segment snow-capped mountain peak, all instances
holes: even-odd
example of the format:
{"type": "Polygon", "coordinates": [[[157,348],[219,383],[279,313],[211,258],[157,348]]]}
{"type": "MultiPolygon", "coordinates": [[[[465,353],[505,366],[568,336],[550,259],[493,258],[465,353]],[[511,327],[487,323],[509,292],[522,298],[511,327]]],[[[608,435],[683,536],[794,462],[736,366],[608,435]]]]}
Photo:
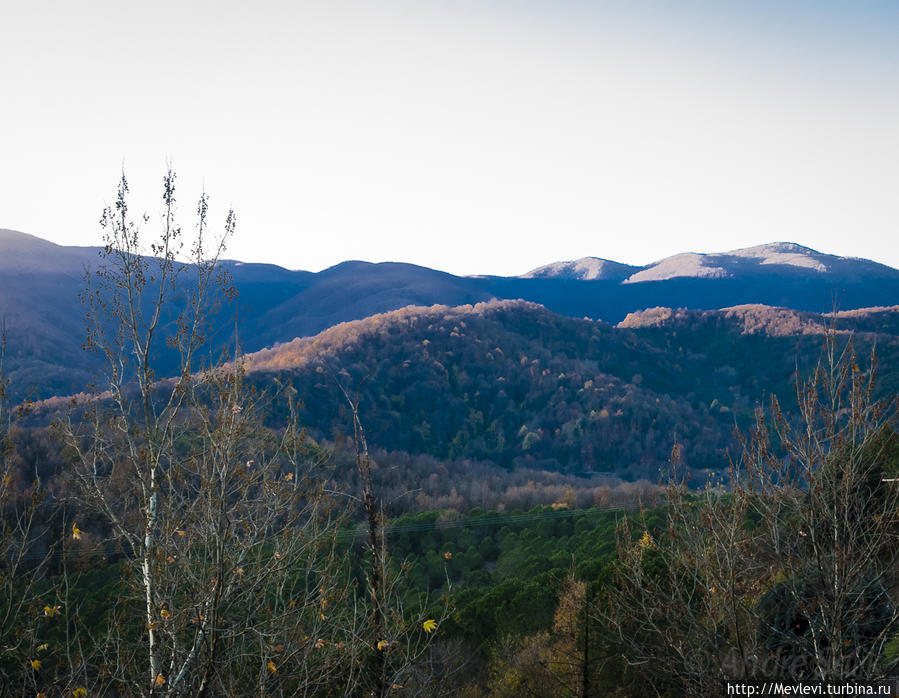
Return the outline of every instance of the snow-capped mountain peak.
{"type": "Polygon", "coordinates": [[[765,244],[718,253],[683,252],[641,267],[627,265],[595,257],[590,257],[544,265],[525,274],[521,278],[560,278],[578,280],[615,280],[628,284],[684,278],[709,279],[744,278],[775,274],[818,276],[832,273],[856,275],[860,273],[893,274],[896,270],[868,260],[825,254],[793,242],[773,242],[765,244]]]}
{"type": "Polygon", "coordinates": [[[823,260],[829,255],[824,255],[810,248],[793,243],[785,242],[777,242],[736,250],[723,254],[728,256],[759,259],[761,264],[776,264],[793,266],[810,269],[823,273],[828,271],[829,267],[823,260]]]}
{"type": "Polygon", "coordinates": [[[635,283],[647,281],[660,281],[680,277],[705,278],[724,278],[732,275],[727,269],[717,263],[718,257],[704,254],[692,253],[682,253],[661,260],[646,267],[625,279],[622,283],[635,283]]]}
{"type": "Polygon", "coordinates": [[[788,242],[773,242],[766,244],[724,252],[707,254],[685,253],[666,258],[649,265],[626,279],[623,283],[635,283],[647,281],[660,281],[681,277],[704,278],[725,278],[760,272],[760,266],[772,266],[789,267],[798,272],[826,273],[831,270],[830,260],[839,260],[840,258],[822,254],[810,248],[788,242]]]}
{"type": "Polygon", "coordinates": [[[596,257],[584,257],[576,260],[557,262],[542,266],[520,276],[520,278],[568,278],[580,280],[623,279],[639,268],[596,257]]]}

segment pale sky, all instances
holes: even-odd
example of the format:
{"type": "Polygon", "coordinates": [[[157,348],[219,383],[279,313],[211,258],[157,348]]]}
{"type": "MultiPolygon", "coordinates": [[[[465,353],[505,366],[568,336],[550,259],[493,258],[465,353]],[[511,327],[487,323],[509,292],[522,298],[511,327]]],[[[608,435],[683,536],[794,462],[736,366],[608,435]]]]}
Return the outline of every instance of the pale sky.
{"type": "Polygon", "coordinates": [[[64,244],[99,245],[99,211],[111,200],[124,162],[137,208],[156,214],[167,160],[178,170],[184,224],[203,185],[219,219],[230,204],[237,212],[239,226],[228,257],[316,271],[347,259],[412,262],[460,274],[518,274],[549,262],[593,255],[639,265],[682,251],[715,252],[784,239],[834,254],[867,257],[899,268],[899,2],[815,0],[680,1],[472,0],[171,1],[133,2],[86,0],[80,3],[0,0],[0,227],[17,229],[64,244]]]}

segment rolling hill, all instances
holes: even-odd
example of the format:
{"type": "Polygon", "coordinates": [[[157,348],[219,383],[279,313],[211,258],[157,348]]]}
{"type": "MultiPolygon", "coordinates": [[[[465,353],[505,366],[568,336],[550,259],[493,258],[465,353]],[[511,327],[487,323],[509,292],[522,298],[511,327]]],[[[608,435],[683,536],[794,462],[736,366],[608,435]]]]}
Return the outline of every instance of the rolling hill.
{"type": "MultiPolygon", "coordinates": [[[[899,304],[899,271],[871,261],[825,255],[787,242],[713,255],[682,254],[644,267],[634,267],[596,258],[548,265],[520,277],[461,277],[410,264],[348,261],[317,273],[288,270],[275,265],[225,261],[237,292],[237,332],[244,351],[253,351],[298,337],[311,336],[334,325],[409,306],[472,304],[497,299],[521,299],[538,303],[551,311],[571,317],[588,317],[615,324],[634,312],[658,306],[707,310],[750,304],[763,304],[813,312],[830,310],[836,300],[842,310],[899,304]]],[[[0,229],[0,311],[7,333],[5,368],[13,398],[67,394],[84,389],[101,360],[84,351],[84,311],[79,300],[86,270],[99,266],[99,248],[61,246],[24,233],[0,229]]],[[[229,312],[212,335],[213,350],[234,345],[235,323],[229,312]]],[[[160,373],[174,369],[174,358],[161,353],[160,373]]]]}
{"type": "Polygon", "coordinates": [[[490,461],[511,469],[523,467],[575,473],[613,471],[620,476],[657,478],[675,441],[681,444],[685,462],[690,468],[719,470],[727,465],[727,448],[734,445],[732,430],[750,424],[756,407],[774,391],[788,408],[794,401],[795,369],[808,370],[820,355],[824,330],[835,323],[842,343],[851,337],[863,357],[875,344],[880,360],[880,386],[886,393],[899,391],[899,307],[838,313],[836,317],[756,305],[713,311],[657,309],[632,315],[617,326],[597,321],[564,317],[527,301],[497,301],[457,307],[407,308],[335,326],[314,337],[294,340],[247,356],[251,378],[262,388],[275,377],[292,382],[305,402],[304,421],[315,436],[339,440],[353,423],[339,386],[361,393],[362,416],[370,443],[384,448],[445,458],[490,461]]]}

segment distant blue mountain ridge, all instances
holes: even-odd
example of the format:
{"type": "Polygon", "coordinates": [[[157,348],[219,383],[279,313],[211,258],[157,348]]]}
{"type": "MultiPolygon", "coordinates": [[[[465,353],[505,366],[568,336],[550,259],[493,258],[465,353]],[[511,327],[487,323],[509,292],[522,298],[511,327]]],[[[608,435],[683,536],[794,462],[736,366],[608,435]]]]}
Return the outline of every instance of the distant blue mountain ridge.
{"type": "MultiPolygon", "coordinates": [[[[244,351],[254,351],[299,337],[314,335],[336,324],[408,306],[463,305],[498,299],[520,299],[538,303],[557,314],[619,323],[630,313],[660,306],[704,310],[759,304],[816,312],[899,305],[899,270],[869,260],[828,255],[793,243],[777,242],[755,247],[714,254],[682,253],[639,268],[595,257],[552,263],[517,277],[489,276],[463,277],[412,264],[347,261],[319,272],[291,271],[276,265],[225,261],[239,295],[237,333],[244,351]]],[[[100,247],[64,247],[25,233],[0,229],[0,309],[7,331],[6,369],[12,396],[68,394],[85,388],[99,360],[83,350],[84,325],[79,293],[84,287],[84,270],[98,266],[100,247]]],[[[234,345],[234,314],[222,320],[212,340],[219,347],[234,345]]],[[[160,356],[161,371],[174,367],[173,357],[160,356]]]]}

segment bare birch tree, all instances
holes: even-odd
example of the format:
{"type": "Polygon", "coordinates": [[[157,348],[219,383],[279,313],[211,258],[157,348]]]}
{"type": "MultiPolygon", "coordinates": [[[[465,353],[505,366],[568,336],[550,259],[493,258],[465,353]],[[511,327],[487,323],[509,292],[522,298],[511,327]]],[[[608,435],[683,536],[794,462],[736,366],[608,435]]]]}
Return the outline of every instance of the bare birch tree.
{"type": "Polygon", "coordinates": [[[210,360],[209,335],[233,292],[219,262],[236,222],[230,211],[218,236],[209,244],[208,202],[205,193],[198,202],[196,230],[186,248],[176,216],[175,175],[171,170],[165,175],[160,234],[147,246],[141,225],[128,214],[128,183],[122,176],[114,206],[103,212],[105,251],[85,297],[89,347],[104,356],[106,369],[94,392],[60,425],[74,457],[74,473],[85,509],[102,514],[109,536],[121,550],[130,571],[125,581],[136,596],[118,609],[118,622],[108,627],[96,681],[123,693],[149,695],[309,694],[341,670],[340,640],[327,615],[345,591],[334,568],[335,543],[332,507],[305,458],[292,395],[257,395],[245,386],[242,360],[210,360]],[[276,431],[262,427],[269,399],[289,399],[289,423],[276,431]],[[160,375],[157,366],[164,355],[177,358],[173,379],[160,375]]]}

